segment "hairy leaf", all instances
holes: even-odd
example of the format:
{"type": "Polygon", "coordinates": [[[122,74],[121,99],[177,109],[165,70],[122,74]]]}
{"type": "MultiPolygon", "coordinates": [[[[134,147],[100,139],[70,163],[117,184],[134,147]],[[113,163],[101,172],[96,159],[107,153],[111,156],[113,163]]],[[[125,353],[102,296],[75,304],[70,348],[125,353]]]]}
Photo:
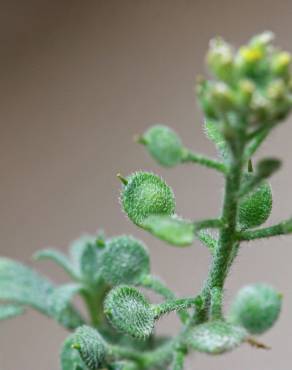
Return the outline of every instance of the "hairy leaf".
{"type": "Polygon", "coordinates": [[[25,312],[25,309],[22,307],[18,305],[8,304],[4,304],[6,305],[0,305],[0,321],[3,320],[15,317],[21,315],[25,312]]]}
{"type": "Polygon", "coordinates": [[[82,277],[90,284],[94,283],[96,279],[98,271],[98,263],[97,248],[95,245],[88,243],[85,247],[81,256],[80,261],[80,266],[82,277]]]}
{"type": "Polygon", "coordinates": [[[70,245],[69,249],[70,253],[70,257],[73,265],[79,276],[81,276],[81,259],[84,252],[88,244],[94,244],[96,240],[97,237],[95,235],[85,234],[80,237],[80,238],[73,241],[70,245]]]}
{"type": "Polygon", "coordinates": [[[65,255],[59,251],[54,249],[46,249],[39,251],[34,254],[34,258],[37,260],[43,260],[48,259],[53,261],[66,271],[71,277],[75,279],[77,277],[77,273],[76,270],[72,264],[69,260],[66,255],[65,255]]]}
{"type": "Polygon", "coordinates": [[[70,303],[74,295],[82,290],[82,285],[78,284],[71,283],[71,284],[62,285],[54,289],[52,293],[49,298],[50,311],[51,315],[59,322],[67,328],[74,329],[83,324],[84,322],[80,315],[77,311],[73,309],[70,303]]]}
{"type": "Polygon", "coordinates": [[[206,120],[205,123],[205,132],[207,137],[214,143],[223,159],[224,158],[228,157],[228,153],[229,149],[225,140],[224,137],[220,131],[220,127],[217,123],[210,120],[206,120]]]}

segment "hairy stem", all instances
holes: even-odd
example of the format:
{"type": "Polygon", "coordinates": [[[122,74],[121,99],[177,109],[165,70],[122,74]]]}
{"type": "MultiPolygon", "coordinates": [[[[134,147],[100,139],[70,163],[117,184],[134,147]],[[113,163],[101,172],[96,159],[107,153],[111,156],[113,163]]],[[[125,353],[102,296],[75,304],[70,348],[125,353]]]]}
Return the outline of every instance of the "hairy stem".
{"type": "Polygon", "coordinates": [[[200,154],[194,153],[190,151],[187,151],[183,159],[183,162],[188,163],[190,162],[199,164],[204,166],[210,168],[214,169],[222,173],[226,173],[226,165],[223,163],[200,154]]]}

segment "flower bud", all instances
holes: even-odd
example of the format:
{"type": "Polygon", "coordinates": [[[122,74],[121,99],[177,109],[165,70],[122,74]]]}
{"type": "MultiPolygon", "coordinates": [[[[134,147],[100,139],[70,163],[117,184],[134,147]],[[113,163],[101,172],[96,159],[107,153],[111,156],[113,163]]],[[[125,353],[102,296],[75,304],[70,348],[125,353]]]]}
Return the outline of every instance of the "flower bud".
{"type": "Polygon", "coordinates": [[[287,52],[283,51],[278,53],[272,58],[271,67],[272,72],[276,75],[279,76],[285,77],[289,71],[289,70],[291,63],[291,54],[287,52]]]}
{"type": "MultiPolygon", "coordinates": [[[[253,190],[242,198],[239,205],[238,223],[242,229],[246,229],[251,228],[262,225],[266,221],[270,215],[272,208],[272,194],[271,187],[268,182],[264,181],[254,190],[253,190]]],[[[246,182],[250,176],[247,175],[246,174],[246,182]]]]}
{"type": "Polygon", "coordinates": [[[110,291],[105,300],[104,305],[104,312],[114,328],[121,332],[129,335],[138,339],[145,339],[152,333],[155,320],[155,315],[150,304],[143,294],[133,287],[122,285],[110,291]]]}
{"type": "Polygon", "coordinates": [[[173,215],[175,208],[175,199],[171,188],[158,176],[151,173],[143,172],[136,172],[127,178],[123,187],[121,194],[121,201],[124,211],[133,222],[139,226],[143,226],[144,219],[151,215],[173,215]]]}
{"type": "Polygon", "coordinates": [[[242,79],[239,81],[238,88],[238,100],[241,105],[245,106],[249,104],[252,98],[253,94],[255,90],[255,85],[251,80],[247,79],[242,79]]]}
{"type": "Polygon", "coordinates": [[[262,284],[254,284],[242,288],[237,294],[231,308],[231,316],[232,320],[246,328],[251,334],[259,334],[263,333],[272,327],[276,321],[279,315],[281,309],[282,299],[281,295],[273,288],[268,285],[262,284]]]}
{"type": "Polygon", "coordinates": [[[207,56],[207,62],[210,69],[217,78],[224,80],[222,81],[230,80],[232,76],[233,56],[232,50],[230,46],[223,40],[221,38],[217,38],[210,41],[210,47],[207,56]]]}
{"type": "Polygon", "coordinates": [[[148,150],[151,155],[157,162],[163,166],[168,167],[172,167],[176,165],[181,162],[183,153],[183,147],[180,139],[174,131],[167,127],[162,125],[157,125],[150,128],[142,137],[142,141],[146,146],[148,150]]]}
{"type": "Polygon", "coordinates": [[[149,274],[150,270],[150,265],[149,254],[146,248],[142,242],[130,236],[123,235],[108,240],[106,247],[101,257],[101,275],[107,284],[113,285],[124,284],[137,284],[143,276],[149,274]]]}

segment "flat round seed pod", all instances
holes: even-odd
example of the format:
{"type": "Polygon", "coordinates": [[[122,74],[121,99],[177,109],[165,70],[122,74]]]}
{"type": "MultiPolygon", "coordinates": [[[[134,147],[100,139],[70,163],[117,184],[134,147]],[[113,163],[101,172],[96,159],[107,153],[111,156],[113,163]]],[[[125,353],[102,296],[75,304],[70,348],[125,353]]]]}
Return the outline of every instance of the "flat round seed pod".
{"type": "Polygon", "coordinates": [[[237,294],[231,308],[231,316],[232,320],[246,328],[251,334],[259,334],[263,333],[272,327],[278,318],[281,310],[282,301],[282,297],[275,289],[268,285],[264,284],[254,284],[243,287],[237,294]]]}
{"type": "Polygon", "coordinates": [[[151,306],[143,294],[133,287],[127,286],[120,286],[110,291],[105,300],[104,305],[104,311],[111,324],[119,331],[139,339],[144,339],[151,335],[154,326],[155,316],[151,306]]]}
{"type": "Polygon", "coordinates": [[[180,139],[176,133],[171,129],[166,126],[162,125],[155,125],[146,131],[142,139],[146,146],[150,154],[157,162],[163,166],[168,167],[172,167],[176,165],[181,162],[183,154],[183,147],[180,139]]]}
{"type": "Polygon", "coordinates": [[[154,174],[146,172],[136,172],[127,178],[127,184],[123,186],[121,194],[121,201],[124,211],[135,224],[142,226],[144,219],[151,215],[173,215],[175,208],[175,199],[171,188],[158,176],[154,174]]]}
{"type": "Polygon", "coordinates": [[[271,213],[272,207],[272,193],[270,184],[265,181],[254,190],[248,194],[241,200],[239,208],[238,221],[241,227],[245,229],[256,227],[262,225],[269,217],[271,213]]]}
{"type": "Polygon", "coordinates": [[[105,281],[112,286],[120,284],[134,284],[138,283],[143,275],[149,274],[150,270],[150,262],[148,250],[142,242],[130,236],[123,235],[111,239],[107,242],[106,247],[101,257],[101,274],[105,281]]]}
{"type": "Polygon", "coordinates": [[[100,368],[104,361],[107,353],[107,344],[98,332],[94,329],[85,325],[78,328],[73,337],[74,338],[72,347],[78,350],[80,355],[82,359],[86,365],[90,370],[95,370],[100,368]]]}
{"type": "Polygon", "coordinates": [[[223,321],[214,321],[201,324],[193,328],[190,332],[187,338],[187,342],[190,347],[195,350],[201,352],[212,354],[220,354],[225,352],[230,351],[239,346],[247,337],[247,332],[241,327],[227,323],[223,321]]]}

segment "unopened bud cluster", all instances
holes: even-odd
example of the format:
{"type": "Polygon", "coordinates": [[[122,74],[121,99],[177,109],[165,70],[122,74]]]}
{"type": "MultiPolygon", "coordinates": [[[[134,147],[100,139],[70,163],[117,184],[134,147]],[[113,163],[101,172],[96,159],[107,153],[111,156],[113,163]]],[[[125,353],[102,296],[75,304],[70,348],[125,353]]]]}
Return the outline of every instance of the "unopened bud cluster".
{"type": "Polygon", "coordinates": [[[271,43],[274,35],[270,32],[266,32],[251,39],[249,43],[235,51],[231,46],[221,39],[215,39],[210,42],[210,47],[207,56],[207,63],[214,80],[199,80],[197,91],[200,104],[207,118],[226,124],[234,128],[241,125],[257,125],[274,124],[285,118],[291,109],[292,97],[292,80],[290,71],[291,57],[289,53],[278,50],[271,43]]]}

